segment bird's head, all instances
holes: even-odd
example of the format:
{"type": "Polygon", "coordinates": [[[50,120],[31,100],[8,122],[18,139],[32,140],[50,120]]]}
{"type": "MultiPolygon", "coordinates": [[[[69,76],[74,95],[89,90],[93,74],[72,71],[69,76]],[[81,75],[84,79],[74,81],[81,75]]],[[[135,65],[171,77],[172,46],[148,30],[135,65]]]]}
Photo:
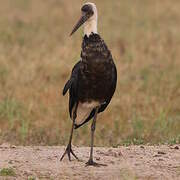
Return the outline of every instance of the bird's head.
{"type": "Polygon", "coordinates": [[[89,3],[86,3],[82,6],[81,11],[81,16],[77,23],[75,25],[70,35],[71,35],[78,30],[79,27],[84,24],[84,33],[88,35],[92,32],[97,33],[97,12],[96,5],[93,3],[87,2],[89,3]]]}

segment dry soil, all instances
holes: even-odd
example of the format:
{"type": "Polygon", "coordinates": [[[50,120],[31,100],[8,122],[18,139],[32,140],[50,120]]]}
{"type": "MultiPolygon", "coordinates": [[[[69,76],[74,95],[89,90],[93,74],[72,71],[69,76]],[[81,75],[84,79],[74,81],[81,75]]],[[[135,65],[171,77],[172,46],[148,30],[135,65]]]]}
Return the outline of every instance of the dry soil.
{"type": "Polygon", "coordinates": [[[94,152],[94,158],[96,162],[104,164],[106,166],[94,167],[86,167],[85,164],[88,159],[89,155],[89,147],[73,147],[73,149],[76,154],[80,159],[80,161],[73,159],[70,163],[66,156],[61,163],[60,158],[64,151],[65,147],[57,146],[37,146],[33,147],[27,146],[26,147],[20,146],[14,146],[6,144],[2,144],[0,147],[0,169],[7,168],[13,168],[16,175],[15,177],[0,176],[0,179],[62,179],[100,179],[163,179],[180,179],[180,145],[176,145],[170,146],[166,145],[154,146],[145,146],[147,145],[139,146],[131,146],[125,147],[121,146],[117,148],[95,147],[94,152]]]}

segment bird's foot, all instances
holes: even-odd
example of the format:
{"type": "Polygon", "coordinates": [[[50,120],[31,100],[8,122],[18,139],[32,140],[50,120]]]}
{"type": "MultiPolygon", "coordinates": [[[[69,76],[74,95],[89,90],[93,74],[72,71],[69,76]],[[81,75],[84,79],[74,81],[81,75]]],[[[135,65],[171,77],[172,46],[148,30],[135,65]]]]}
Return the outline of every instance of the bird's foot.
{"type": "Polygon", "coordinates": [[[68,144],[65,151],[60,160],[61,162],[62,160],[67,153],[69,160],[70,162],[71,160],[71,153],[78,161],[79,159],[78,158],[73,151],[71,147],[71,144],[68,144]]]}
{"type": "Polygon", "coordinates": [[[87,163],[86,162],[86,166],[93,166],[97,167],[104,166],[108,166],[106,164],[102,164],[94,162],[93,159],[89,159],[87,163]]]}

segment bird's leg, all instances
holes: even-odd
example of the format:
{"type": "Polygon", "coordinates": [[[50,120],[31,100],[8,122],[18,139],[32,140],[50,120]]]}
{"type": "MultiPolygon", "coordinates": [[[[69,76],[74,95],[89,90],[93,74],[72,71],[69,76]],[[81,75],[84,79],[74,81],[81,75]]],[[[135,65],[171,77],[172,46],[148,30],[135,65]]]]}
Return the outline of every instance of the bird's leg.
{"type": "Polygon", "coordinates": [[[87,167],[88,165],[97,166],[98,164],[93,161],[93,152],[94,138],[94,134],[96,125],[96,121],[98,110],[99,109],[97,106],[96,110],[93,120],[91,127],[91,144],[90,157],[87,163],[86,162],[87,167]]]}
{"type": "Polygon", "coordinates": [[[65,151],[60,160],[61,162],[62,160],[67,153],[69,160],[70,161],[71,161],[71,157],[70,154],[72,154],[78,161],[79,159],[78,158],[72,150],[71,145],[73,133],[76,116],[76,112],[77,106],[76,104],[75,109],[73,113],[73,121],[72,125],[71,132],[68,145],[67,146],[65,151]]]}

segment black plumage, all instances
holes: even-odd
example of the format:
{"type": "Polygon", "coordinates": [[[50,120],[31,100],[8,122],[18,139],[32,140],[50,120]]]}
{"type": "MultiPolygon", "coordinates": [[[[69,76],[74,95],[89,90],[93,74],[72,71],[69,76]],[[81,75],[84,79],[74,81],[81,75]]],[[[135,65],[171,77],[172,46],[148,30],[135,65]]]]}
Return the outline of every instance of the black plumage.
{"type": "MultiPolygon", "coordinates": [[[[113,60],[111,53],[108,49],[105,43],[101,38],[100,35],[92,33],[88,38],[85,34],[83,39],[81,55],[81,59],[74,67],[71,74],[70,78],[64,86],[63,95],[69,90],[69,111],[71,119],[74,108],[73,108],[75,104],[80,102],[82,103],[94,101],[99,101],[100,105],[98,112],[99,113],[105,110],[111,100],[114,93],[116,87],[117,77],[116,67],[113,60]]],[[[94,117],[95,111],[94,107],[89,115],[82,123],[77,125],[76,122],[74,127],[77,128],[81,126],[92,118],[94,117]]]]}

